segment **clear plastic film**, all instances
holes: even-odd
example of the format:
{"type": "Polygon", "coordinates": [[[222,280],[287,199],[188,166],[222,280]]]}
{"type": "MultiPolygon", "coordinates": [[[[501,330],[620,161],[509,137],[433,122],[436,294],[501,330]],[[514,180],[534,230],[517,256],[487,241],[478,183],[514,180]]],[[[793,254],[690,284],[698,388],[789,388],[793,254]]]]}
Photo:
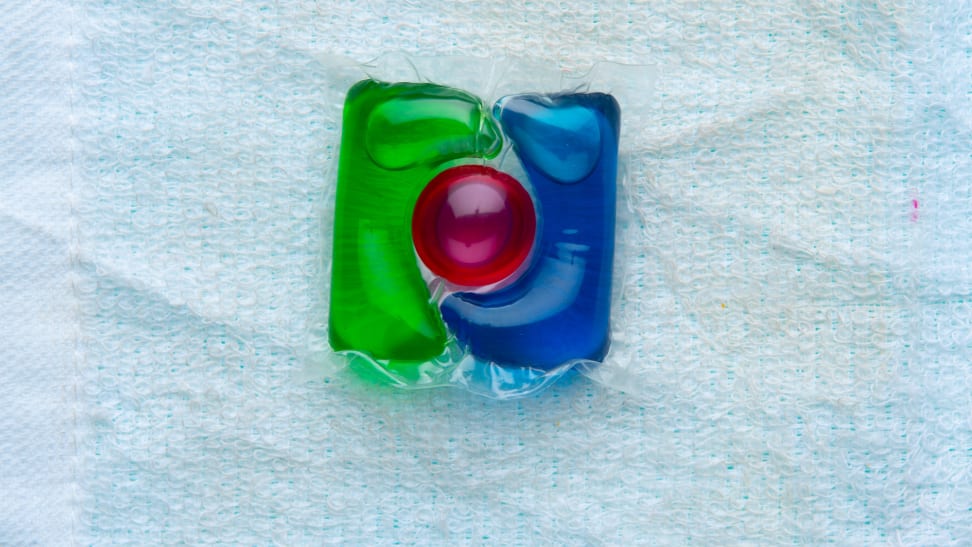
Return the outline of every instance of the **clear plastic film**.
{"type": "Polygon", "coordinates": [[[496,399],[533,394],[572,370],[591,371],[611,364],[612,314],[623,292],[616,289],[624,272],[626,249],[619,230],[630,214],[624,203],[625,148],[623,133],[628,113],[644,111],[656,76],[651,68],[602,63],[579,75],[545,65],[507,59],[417,58],[389,55],[363,66],[332,58],[322,59],[336,76],[329,83],[341,122],[340,143],[326,143],[338,150],[328,167],[328,208],[324,220],[325,301],[312,345],[319,350],[311,357],[339,368],[346,364],[366,380],[408,389],[455,386],[496,399]]]}

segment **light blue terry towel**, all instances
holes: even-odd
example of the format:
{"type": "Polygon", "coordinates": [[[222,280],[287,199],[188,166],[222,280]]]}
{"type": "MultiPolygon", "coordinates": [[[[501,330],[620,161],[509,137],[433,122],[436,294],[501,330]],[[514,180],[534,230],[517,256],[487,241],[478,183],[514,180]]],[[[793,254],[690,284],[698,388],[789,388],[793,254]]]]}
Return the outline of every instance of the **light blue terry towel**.
{"type": "MultiPolygon", "coordinates": [[[[972,329],[972,6],[967,2],[825,2],[821,1],[605,2],[222,2],[118,3],[81,1],[7,2],[0,10],[0,300],[8,309],[0,343],[0,543],[39,543],[426,544],[967,544],[972,542],[972,329]],[[521,57],[574,73],[602,61],[656,66],[654,87],[623,113],[623,168],[614,346],[605,365],[526,400],[493,401],[450,389],[410,392],[374,389],[342,370],[320,364],[333,183],[345,70],[329,58],[368,60],[387,51],[417,56],[521,57]]],[[[438,78],[461,77],[461,65],[432,67],[438,78]]]]}

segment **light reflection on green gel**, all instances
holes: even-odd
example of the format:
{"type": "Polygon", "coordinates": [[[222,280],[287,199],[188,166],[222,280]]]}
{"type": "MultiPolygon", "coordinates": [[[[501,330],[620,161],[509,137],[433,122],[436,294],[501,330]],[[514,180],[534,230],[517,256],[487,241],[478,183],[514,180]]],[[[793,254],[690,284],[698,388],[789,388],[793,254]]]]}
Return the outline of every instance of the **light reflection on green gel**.
{"type": "Polygon", "coordinates": [[[376,359],[403,361],[427,361],[443,353],[447,335],[437,307],[431,301],[429,292],[417,265],[411,238],[411,215],[418,195],[445,163],[465,157],[496,157],[501,147],[500,131],[477,98],[465,92],[433,84],[389,83],[365,80],[352,87],[345,102],[336,202],[329,323],[329,341],[334,350],[355,350],[376,359]]]}

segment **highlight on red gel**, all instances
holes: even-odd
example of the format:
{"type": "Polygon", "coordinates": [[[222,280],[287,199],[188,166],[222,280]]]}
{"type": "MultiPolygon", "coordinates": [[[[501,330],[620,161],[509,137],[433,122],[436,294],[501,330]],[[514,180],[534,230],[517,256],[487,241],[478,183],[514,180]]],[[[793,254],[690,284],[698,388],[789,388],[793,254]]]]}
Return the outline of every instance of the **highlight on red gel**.
{"type": "Polygon", "coordinates": [[[458,286],[471,287],[490,285],[502,281],[517,271],[530,254],[536,231],[536,215],[530,195],[518,181],[509,175],[486,166],[466,165],[445,170],[432,179],[420,195],[414,208],[412,222],[412,238],[419,257],[434,274],[458,286]]]}

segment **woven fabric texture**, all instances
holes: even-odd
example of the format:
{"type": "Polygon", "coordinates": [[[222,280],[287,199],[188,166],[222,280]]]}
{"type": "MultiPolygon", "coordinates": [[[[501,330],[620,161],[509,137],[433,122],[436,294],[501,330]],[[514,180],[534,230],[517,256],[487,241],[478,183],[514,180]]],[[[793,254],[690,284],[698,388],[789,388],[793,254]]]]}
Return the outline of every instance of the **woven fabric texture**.
{"type": "Polygon", "coordinates": [[[0,311],[0,543],[64,545],[76,538],[76,435],[78,430],[76,352],[81,340],[78,302],[72,294],[76,280],[71,260],[76,255],[73,179],[72,113],[71,18],[53,8],[64,5],[0,2],[0,311]]]}
{"type": "Polygon", "coordinates": [[[175,2],[171,3],[79,2],[6,3],[0,27],[3,81],[15,84],[0,99],[5,125],[0,132],[0,297],[13,313],[3,331],[0,428],[0,487],[15,494],[0,502],[0,540],[62,542],[357,544],[737,544],[741,543],[966,544],[972,541],[972,399],[970,392],[972,257],[972,6],[967,2],[844,2],[803,1],[623,2],[175,2]],[[328,274],[329,230],[344,74],[335,57],[366,61],[389,51],[416,56],[521,57],[573,72],[603,61],[653,65],[658,78],[637,108],[622,109],[624,181],[619,219],[619,255],[612,351],[604,366],[521,401],[492,401],[451,389],[410,392],[373,388],[342,369],[318,363],[328,274]]]}

